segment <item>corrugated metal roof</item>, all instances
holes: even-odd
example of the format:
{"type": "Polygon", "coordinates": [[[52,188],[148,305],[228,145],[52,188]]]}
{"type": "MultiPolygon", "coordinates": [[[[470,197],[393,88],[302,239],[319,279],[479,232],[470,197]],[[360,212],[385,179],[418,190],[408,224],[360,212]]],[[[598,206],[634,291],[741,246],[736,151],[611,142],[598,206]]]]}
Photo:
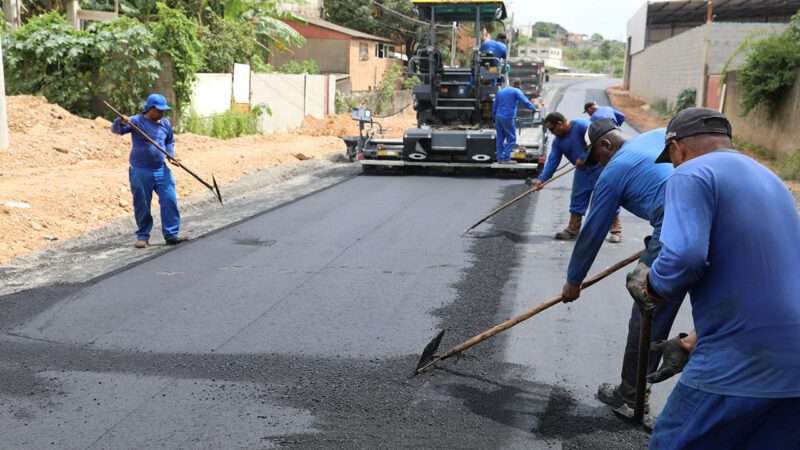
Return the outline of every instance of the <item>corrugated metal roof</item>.
{"type": "MultiPolygon", "coordinates": [[[[713,0],[713,9],[714,21],[723,22],[787,22],[800,8],[800,0],[713,0]]],[[[701,24],[706,22],[708,0],[669,0],[648,2],[647,24],[652,25],[701,24]]]]}
{"type": "Polygon", "coordinates": [[[302,17],[307,23],[316,26],[334,31],[354,37],[373,41],[377,41],[386,43],[395,44],[395,42],[389,39],[372,35],[345,27],[317,18],[312,18],[302,17]]]}

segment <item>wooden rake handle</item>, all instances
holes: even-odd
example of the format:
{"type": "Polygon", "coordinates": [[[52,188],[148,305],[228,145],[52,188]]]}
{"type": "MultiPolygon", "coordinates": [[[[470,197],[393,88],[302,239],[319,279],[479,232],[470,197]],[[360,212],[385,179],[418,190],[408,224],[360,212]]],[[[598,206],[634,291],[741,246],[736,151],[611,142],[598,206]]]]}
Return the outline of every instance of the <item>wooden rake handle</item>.
{"type": "MultiPolygon", "coordinates": [[[[530,309],[515,317],[495,326],[488,330],[461,343],[444,353],[435,357],[431,362],[417,371],[418,374],[438,361],[443,360],[460,353],[473,346],[498,334],[520,323],[562,301],[564,297],[560,294],[530,309]]],[[[585,289],[593,285],[634,261],[638,260],[645,250],[640,251],[606,268],[581,284],[581,289],[585,289]]]]}
{"type": "Polygon", "coordinates": [[[572,166],[544,183],[540,186],[531,188],[525,191],[516,197],[495,209],[468,228],[464,234],[467,234],[475,228],[498,213],[532,193],[542,189],[545,186],[559,178],[574,170],[576,166],[572,166]]]}
{"type": "MultiPolygon", "coordinates": [[[[177,165],[183,169],[198,181],[212,191],[222,204],[222,198],[212,174],[213,185],[207,182],[194,172],[182,163],[178,162],[177,165]]],[[[165,155],[166,158],[171,161],[177,161],[177,159],[171,155],[142,130],[132,122],[129,121],[129,126],[139,134],[165,155]]],[[[117,115],[121,118],[124,116],[121,113],[107,102],[103,100],[103,103],[117,115]]]]}

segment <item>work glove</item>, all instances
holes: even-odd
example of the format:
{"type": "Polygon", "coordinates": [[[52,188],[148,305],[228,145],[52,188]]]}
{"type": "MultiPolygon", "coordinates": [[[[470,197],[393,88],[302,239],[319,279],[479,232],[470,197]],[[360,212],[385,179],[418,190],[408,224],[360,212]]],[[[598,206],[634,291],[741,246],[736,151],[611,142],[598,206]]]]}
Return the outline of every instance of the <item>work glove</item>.
{"type": "Polygon", "coordinates": [[[690,352],[678,343],[680,339],[687,337],[686,333],[680,333],[677,337],[667,340],[656,341],[651,344],[651,351],[662,352],[662,362],[657,371],[647,375],[646,379],[650,383],[659,383],[681,372],[689,360],[690,352]]]}
{"type": "Polygon", "coordinates": [[[649,268],[645,263],[639,262],[632,272],[628,272],[626,279],[626,287],[632,297],[640,307],[647,311],[651,311],[655,309],[656,303],[647,293],[646,284],[647,275],[649,268]]]}

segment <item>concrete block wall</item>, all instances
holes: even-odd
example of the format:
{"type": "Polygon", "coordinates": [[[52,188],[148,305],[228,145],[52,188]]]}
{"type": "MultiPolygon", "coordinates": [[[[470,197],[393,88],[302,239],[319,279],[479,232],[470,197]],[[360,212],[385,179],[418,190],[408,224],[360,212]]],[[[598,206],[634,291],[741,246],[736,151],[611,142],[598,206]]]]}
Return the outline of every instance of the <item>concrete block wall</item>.
{"type": "MultiPolygon", "coordinates": [[[[649,103],[664,101],[669,105],[673,105],[682,90],[693,88],[699,93],[703,68],[703,54],[706,35],[706,25],[702,25],[651,46],[631,56],[630,94],[649,103]]],[[[787,26],[783,24],[744,23],[713,23],[712,28],[712,37],[708,60],[709,74],[719,74],[727,61],[743,41],[749,37],[765,36],[771,33],[779,32],[787,26]]],[[[728,69],[734,69],[743,63],[745,56],[740,54],[732,62],[728,69]]]]}
{"type": "Polygon", "coordinates": [[[731,123],[735,138],[762,148],[775,157],[786,156],[800,151],[800,70],[796,72],[794,86],[785,89],[774,115],[770,118],[765,107],[759,106],[744,117],[740,103],[742,95],[742,89],[736,82],[737,75],[734,71],[728,73],[723,111],[731,123]]]}

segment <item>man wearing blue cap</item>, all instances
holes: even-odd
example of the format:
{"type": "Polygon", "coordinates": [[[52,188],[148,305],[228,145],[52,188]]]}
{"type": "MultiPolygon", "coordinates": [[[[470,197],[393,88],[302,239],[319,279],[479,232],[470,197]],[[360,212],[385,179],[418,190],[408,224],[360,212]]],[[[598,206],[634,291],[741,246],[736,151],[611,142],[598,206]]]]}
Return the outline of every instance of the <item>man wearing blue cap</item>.
{"type": "MultiPolygon", "coordinates": [[[[152,195],[154,190],[158,196],[161,213],[162,232],[167,245],[173,245],[183,242],[188,238],[179,236],[180,218],[177,202],[174,177],[165,163],[165,155],[138,133],[132,133],[132,148],[129,159],[130,164],[129,177],[137,226],[135,248],[148,248],[150,235],[153,225],[151,210],[152,195]]],[[[159,94],[151,94],[147,99],[143,112],[130,118],[125,116],[116,119],[112,125],[111,132],[121,135],[133,132],[132,123],[163,148],[174,158],[174,139],[172,125],[165,116],[165,112],[171,109],[168,105],[165,97],[159,94]]],[[[179,159],[169,159],[175,166],[180,166],[179,159]]]]}

